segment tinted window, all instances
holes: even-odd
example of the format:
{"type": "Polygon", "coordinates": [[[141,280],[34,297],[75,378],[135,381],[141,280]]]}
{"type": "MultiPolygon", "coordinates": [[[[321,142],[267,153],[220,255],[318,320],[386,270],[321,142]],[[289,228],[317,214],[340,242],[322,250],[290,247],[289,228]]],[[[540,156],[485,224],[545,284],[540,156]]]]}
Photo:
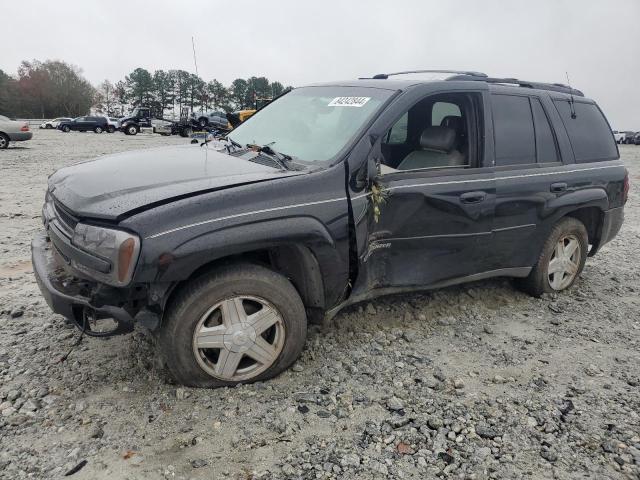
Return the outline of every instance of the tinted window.
{"type": "Polygon", "coordinates": [[[506,95],[492,95],[492,102],[495,144],[495,162],[497,166],[535,163],[535,140],[533,119],[529,99],[525,97],[506,95]]]}
{"type": "Polygon", "coordinates": [[[555,139],[547,116],[539,99],[535,98],[531,98],[531,105],[533,113],[535,126],[535,135],[537,158],[537,162],[542,163],[555,162],[559,161],[555,139]]]}
{"type": "Polygon", "coordinates": [[[614,159],[618,158],[617,148],[609,127],[603,114],[595,104],[574,102],[575,118],[572,118],[572,109],[569,101],[555,100],[554,102],[565,126],[575,155],[576,162],[589,162],[614,159]]]}

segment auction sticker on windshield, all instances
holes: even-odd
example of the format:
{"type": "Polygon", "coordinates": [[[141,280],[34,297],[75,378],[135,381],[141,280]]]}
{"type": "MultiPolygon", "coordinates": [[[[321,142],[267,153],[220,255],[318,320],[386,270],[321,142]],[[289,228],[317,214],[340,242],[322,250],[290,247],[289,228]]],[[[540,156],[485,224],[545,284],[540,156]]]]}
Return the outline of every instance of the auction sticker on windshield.
{"type": "Polygon", "coordinates": [[[327,105],[331,107],[334,106],[357,107],[361,107],[369,101],[371,97],[336,97],[327,105]]]}

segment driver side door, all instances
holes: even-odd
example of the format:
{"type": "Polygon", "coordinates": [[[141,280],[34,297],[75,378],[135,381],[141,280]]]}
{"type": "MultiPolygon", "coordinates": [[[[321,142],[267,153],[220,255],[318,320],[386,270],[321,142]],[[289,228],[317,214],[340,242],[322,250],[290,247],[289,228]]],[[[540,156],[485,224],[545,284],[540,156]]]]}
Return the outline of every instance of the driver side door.
{"type": "Polygon", "coordinates": [[[360,222],[358,243],[359,271],[354,290],[355,294],[379,289],[391,292],[444,285],[479,276],[488,269],[487,259],[491,242],[496,193],[494,174],[483,168],[484,113],[482,95],[469,92],[456,92],[452,94],[437,94],[432,100],[422,99],[395,120],[392,126],[370,153],[380,165],[380,173],[360,210],[354,206],[354,213],[360,222]],[[466,142],[455,147],[465,151],[465,165],[410,169],[402,169],[402,158],[420,147],[421,132],[432,127],[443,129],[450,123],[465,124],[465,132],[456,132],[456,139],[466,142]],[[458,105],[457,115],[461,117],[455,123],[448,117],[455,116],[458,105]],[[425,112],[415,112],[416,108],[429,110],[425,112]]]}

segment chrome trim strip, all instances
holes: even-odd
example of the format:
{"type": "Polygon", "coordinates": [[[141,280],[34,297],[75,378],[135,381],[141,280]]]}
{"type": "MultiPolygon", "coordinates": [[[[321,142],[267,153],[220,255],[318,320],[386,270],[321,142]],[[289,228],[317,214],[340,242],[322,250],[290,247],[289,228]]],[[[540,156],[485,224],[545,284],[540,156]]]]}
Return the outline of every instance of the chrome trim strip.
{"type": "Polygon", "coordinates": [[[543,172],[524,175],[513,175],[500,177],[476,179],[459,180],[427,183],[404,185],[392,186],[387,189],[393,190],[417,187],[430,186],[465,183],[484,182],[522,178],[566,174],[579,172],[613,168],[619,168],[624,165],[620,164],[621,165],[613,165],[566,170],[551,172],[543,172]]]}
{"type": "Polygon", "coordinates": [[[374,240],[369,244],[384,243],[391,241],[421,240],[425,239],[448,238],[461,238],[477,236],[483,236],[490,235],[494,232],[490,231],[484,232],[465,233],[459,234],[444,234],[432,235],[409,237],[387,237],[374,240]]]}
{"type": "Polygon", "coordinates": [[[340,197],[326,200],[276,207],[230,215],[213,219],[206,220],[163,231],[146,237],[146,239],[152,239],[171,233],[189,228],[226,220],[236,218],[257,214],[265,213],[287,209],[293,208],[310,206],[341,201],[345,201],[347,197],[340,197]]]}
{"type": "Polygon", "coordinates": [[[520,225],[495,229],[491,230],[494,232],[501,232],[513,230],[522,228],[535,227],[538,225],[534,224],[523,224],[525,225],[520,225]]]}

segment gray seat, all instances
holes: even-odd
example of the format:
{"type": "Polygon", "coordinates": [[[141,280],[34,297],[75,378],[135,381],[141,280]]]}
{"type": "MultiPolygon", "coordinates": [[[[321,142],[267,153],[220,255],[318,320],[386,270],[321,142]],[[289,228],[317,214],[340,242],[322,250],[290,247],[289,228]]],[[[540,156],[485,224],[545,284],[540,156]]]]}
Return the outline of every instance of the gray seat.
{"type": "Polygon", "coordinates": [[[441,126],[434,126],[425,128],[420,137],[420,150],[413,151],[408,154],[397,167],[398,170],[408,170],[415,169],[466,165],[466,157],[455,148],[456,138],[456,133],[454,129],[441,126]]]}

